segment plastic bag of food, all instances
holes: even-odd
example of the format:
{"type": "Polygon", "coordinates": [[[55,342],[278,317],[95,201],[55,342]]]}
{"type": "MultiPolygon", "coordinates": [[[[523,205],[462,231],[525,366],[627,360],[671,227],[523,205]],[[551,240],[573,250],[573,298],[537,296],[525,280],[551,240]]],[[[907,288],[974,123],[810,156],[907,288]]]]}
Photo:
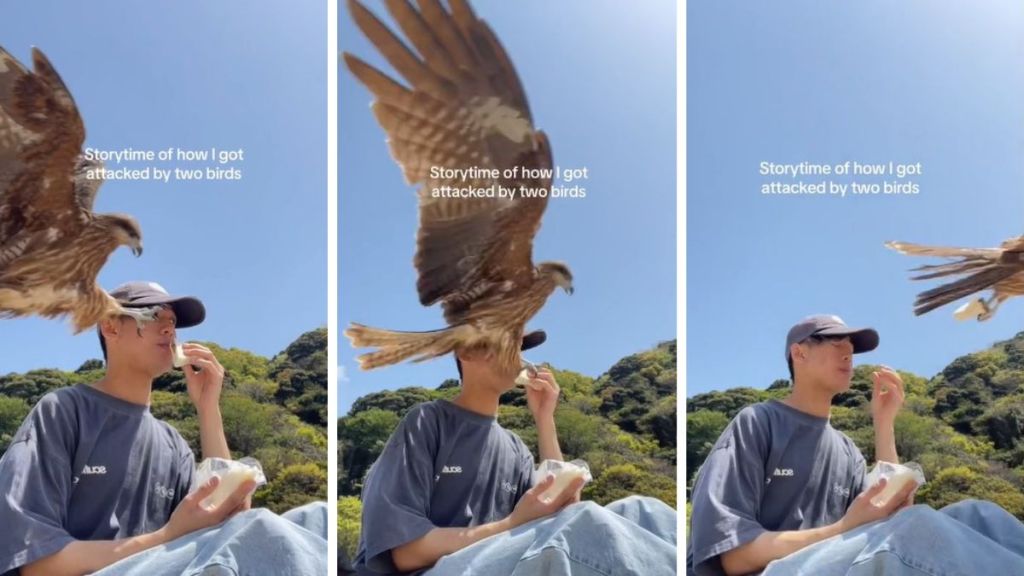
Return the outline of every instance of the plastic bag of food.
{"type": "Polygon", "coordinates": [[[534,485],[538,484],[551,472],[555,477],[553,484],[541,495],[541,500],[550,500],[556,497],[577,478],[583,477],[586,483],[592,480],[588,464],[584,461],[579,459],[568,462],[547,459],[542,462],[534,474],[534,485]]]}
{"type": "Polygon", "coordinates": [[[908,462],[904,464],[898,464],[882,461],[878,461],[866,477],[866,489],[875,486],[883,477],[887,482],[886,487],[871,500],[877,506],[883,506],[894,496],[898,493],[910,482],[915,482],[918,487],[924,484],[926,480],[921,466],[914,462],[908,462]]]}
{"type": "Polygon", "coordinates": [[[208,458],[203,460],[196,472],[193,493],[206,483],[211,477],[216,475],[220,478],[220,482],[211,495],[204,499],[200,504],[204,508],[214,508],[221,505],[240,486],[249,479],[256,480],[256,485],[253,490],[267,483],[266,478],[258,461],[252,458],[246,457],[236,461],[219,458],[208,458]]]}

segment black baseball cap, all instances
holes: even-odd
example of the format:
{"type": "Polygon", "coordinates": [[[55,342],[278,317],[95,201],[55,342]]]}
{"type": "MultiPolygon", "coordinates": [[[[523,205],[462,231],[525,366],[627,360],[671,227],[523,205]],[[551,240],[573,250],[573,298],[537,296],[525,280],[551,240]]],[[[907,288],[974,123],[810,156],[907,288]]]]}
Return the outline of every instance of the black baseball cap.
{"type": "Polygon", "coordinates": [[[206,313],[205,308],[200,300],[192,296],[174,296],[156,282],[144,281],[133,281],[122,284],[110,292],[111,296],[125,307],[132,308],[147,307],[167,304],[173,309],[177,319],[176,328],[186,328],[198,325],[204,321],[206,313]]]}
{"type": "Polygon", "coordinates": [[[542,344],[546,341],[546,333],[542,330],[534,330],[524,335],[522,340],[521,351],[525,351],[536,347],[542,344]]]}
{"type": "Polygon", "coordinates": [[[788,362],[790,358],[790,349],[793,344],[800,343],[812,336],[849,336],[853,347],[853,354],[867,352],[875,349],[879,343],[879,334],[872,328],[849,328],[842,319],[834,315],[821,315],[809,316],[800,321],[789,330],[786,341],[785,357],[788,362]]]}

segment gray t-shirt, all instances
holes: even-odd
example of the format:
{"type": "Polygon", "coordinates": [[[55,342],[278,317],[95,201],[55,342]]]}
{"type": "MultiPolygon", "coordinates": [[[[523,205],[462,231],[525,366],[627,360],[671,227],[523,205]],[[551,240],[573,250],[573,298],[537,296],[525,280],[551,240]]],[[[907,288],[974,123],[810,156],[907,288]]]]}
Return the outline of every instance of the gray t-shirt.
{"type": "Polygon", "coordinates": [[[165,525],[175,507],[190,490],[194,471],[193,454],[185,440],[173,428],[152,416],[148,407],[125,402],[84,384],[52,391],[38,402],[16,433],[0,464],[0,574],[56,553],[75,540],[112,540],[154,531],[165,525]]]}
{"type": "Polygon", "coordinates": [[[687,566],[689,576],[722,575],[720,555],[745,544],[767,531],[801,530],[824,526],[839,521],[863,487],[866,473],[865,460],[854,443],[845,435],[832,427],[828,419],[805,414],[776,400],[743,408],[718,439],[698,474],[691,498],[692,510],[687,566]]]}
{"type": "Polygon", "coordinates": [[[397,574],[390,551],[394,548],[418,539],[436,527],[470,527],[503,519],[511,513],[522,494],[531,487],[534,461],[531,452],[517,435],[501,427],[494,418],[468,411],[444,400],[418,404],[410,410],[393,433],[383,451],[368,473],[362,495],[362,532],[354,565],[359,574],[397,574]]]}

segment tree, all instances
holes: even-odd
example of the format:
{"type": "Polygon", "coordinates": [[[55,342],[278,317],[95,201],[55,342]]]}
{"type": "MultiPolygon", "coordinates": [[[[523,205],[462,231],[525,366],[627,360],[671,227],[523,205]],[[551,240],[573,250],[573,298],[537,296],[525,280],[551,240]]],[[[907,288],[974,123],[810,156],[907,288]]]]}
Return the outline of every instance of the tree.
{"type": "Polygon", "coordinates": [[[5,452],[21,424],[30,411],[30,406],[23,400],[19,398],[13,398],[0,396],[0,454],[5,452]]]}
{"type": "Polygon", "coordinates": [[[361,519],[362,509],[360,500],[356,497],[350,496],[341,496],[337,504],[338,518],[337,522],[338,532],[339,562],[339,569],[352,571],[352,562],[356,555],[361,529],[361,519]]]}
{"type": "Polygon", "coordinates": [[[389,437],[400,421],[399,416],[389,411],[374,408],[341,419],[338,426],[339,446],[343,451],[343,457],[339,459],[340,468],[339,473],[339,493],[344,494],[358,494],[364,475],[383,450],[389,437]]]}
{"type": "Polygon", "coordinates": [[[942,470],[917,491],[917,501],[928,504],[937,509],[970,498],[990,501],[997,504],[1019,519],[1024,520],[1024,497],[1016,487],[1002,478],[979,473],[966,467],[956,467],[942,470]]]}
{"type": "Polygon", "coordinates": [[[653,475],[632,464],[625,464],[608,467],[593,483],[586,486],[583,493],[584,498],[592,499],[599,504],[604,505],[628,496],[639,494],[652,496],[675,508],[676,504],[676,488],[674,480],[663,476],[653,475]]]}
{"type": "Polygon", "coordinates": [[[255,493],[253,500],[253,506],[264,506],[279,514],[314,501],[326,499],[327,478],[325,470],[315,463],[306,463],[287,467],[272,481],[255,493]]]}
{"type": "Polygon", "coordinates": [[[730,421],[724,414],[709,410],[700,410],[700,411],[688,414],[686,423],[687,437],[687,477],[689,482],[706,458],[715,443],[730,421]]]}

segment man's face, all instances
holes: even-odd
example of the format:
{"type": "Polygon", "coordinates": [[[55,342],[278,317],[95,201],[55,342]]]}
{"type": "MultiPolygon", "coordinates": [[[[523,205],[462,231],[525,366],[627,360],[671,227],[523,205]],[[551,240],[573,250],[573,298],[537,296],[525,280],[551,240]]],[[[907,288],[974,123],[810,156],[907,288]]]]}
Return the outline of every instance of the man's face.
{"type": "Polygon", "coordinates": [[[176,316],[171,306],[163,306],[157,313],[155,321],[142,323],[141,330],[133,318],[121,317],[114,321],[115,335],[107,337],[108,352],[120,362],[125,362],[156,377],[172,369],[173,363],[171,346],[176,337],[176,316]]]}
{"type": "Polygon", "coordinates": [[[462,363],[464,375],[472,375],[471,380],[481,383],[500,394],[515,387],[514,381],[519,371],[514,371],[508,374],[502,372],[496,356],[492,351],[484,350],[472,350],[474,351],[461,352],[459,357],[462,363]]]}
{"type": "Polygon", "coordinates": [[[802,355],[799,361],[801,368],[801,377],[824,386],[834,395],[848,390],[851,382],[853,368],[852,364],[853,346],[848,336],[813,336],[798,345],[799,351],[802,355]]]}

